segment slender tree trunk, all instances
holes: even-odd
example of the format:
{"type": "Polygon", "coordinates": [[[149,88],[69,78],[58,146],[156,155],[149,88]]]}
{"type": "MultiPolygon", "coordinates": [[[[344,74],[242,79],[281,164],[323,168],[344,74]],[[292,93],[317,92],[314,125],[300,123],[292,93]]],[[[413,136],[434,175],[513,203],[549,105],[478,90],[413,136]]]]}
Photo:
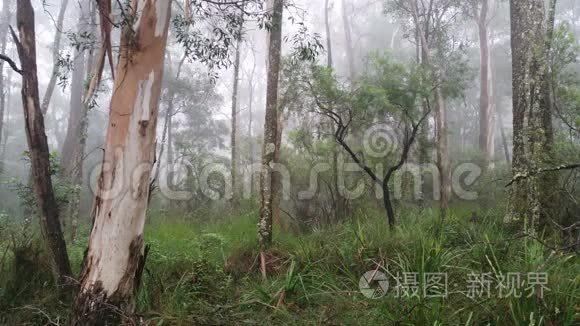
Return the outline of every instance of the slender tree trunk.
{"type": "MultiPolygon", "coordinates": [[[[344,199],[341,193],[339,181],[339,161],[338,148],[334,147],[332,153],[333,178],[334,206],[334,215],[335,221],[341,220],[344,214],[345,207],[344,203],[344,199]]],[[[327,44],[327,68],[332,69],[333,67],[333,62],[332,41],[330,23],[330,9],[331,11],[329,0],[326,0],[325,11],[325,20],[327,44]]],[[[335,127],[333,123],[332,128],[333,135],[335,131],[335,127]]]]}
{"type": "Polygon", "coordinates": [[[490,83],[490,54],[488,24],[489,0],[481,0],[482,5],[477,23],[478,27],[480,48],[480,100],[479,123],[480,127],[479,134],[479,149],[484,155],[484,167],[488,168],[493,159],[493,139],[492,135],[493,123],[493,118],[490,83]]]}
{"type": "Polygon", "coordinates": [[[249,114],[248,130],[249,148],[250,157],[249,158],[250,164],[254,164],[254,151],[253,128],[253,107],[254,99],[253,101],[254,91],[254,76],[256,68],[256,63],[254,59],[254,65],[248,81],[249,85],[249,102],[248,106],[249,114]]]}
{"type": "Polygon", "coordinates": [[[331,32],[330,25],[330,13],[331,9],[330,4],[330,0],[325,0],[325,23],[327,43],[327,67],[332,68],[333,64],[332,51],[331,32]]]}
{"type": "Polygon", "coordinates": [[[261,186],[261,201],[260,218],[258,226],[258,231],[261,255],[261,267],[263,276],[266,277],[266,261],[265,252],[271,244],[272,240],[273,196],[275,188],[272,165],[275,161],[277,137],[278,111],[278,98],[279,78],[281,63],[282,30],[283,0],[274,0],[273,4],[272,21],[272,25],[269,35],[268,72],[267,78],[266,111],[264,131],[264,142],[262,150],[262,172],[260,184],[261,186]]]}
{"type": "Polygon", "coordinates": [[[124,30],[121,37],[121,54],[117,69],[113,95],[111,101],[108,127],[101,175],[99,179],[93,214],[94,221],[82,272],[80,276],[80,290],[75,300],[72,316],[72,325],[114,325],[127,322],[126,318],[131,318],[135,305],[135,300],[146,258],[143,235],[150,188],[149,182],[155,154],[156,126],[165,52],[169,23],[171,2],[159,0],[132,0],[131,8],[140,8],[139,18],[133,26],[133,30],[124,30]]]}
{"type": "Polygon", "coordinates": [[[60,47],[61,43],[62,34],[64,18],[66,10],[67,9],[69,0],[62,0],[59,12],[56,23],[56,28],[55,39],[53,45],[52,53],[53,63],[53,67],[50,79],[45,93],[42,101],[41,110],[44,116],[48,110],[49,105],[55,88],[58,75],[59,68],[58,64],[60,47]]]}
{"type": "MultiPolygon", "coordinates": [[[[272,178],[272,184],[274,185],[272,197],[273,197],[272,212],[273,220],[273,224],[285,230],[285,226],[282,221],[281,214],[281,200],[283,195],[282,192],[281,177],[280,173],[273,173],[272,178]]],[[[276,149],[274,157],[274,163],[280,163],[282,138],[284,126],[284,119],[283,114],[281,108],[279,108],[277,122],[276,149]]]]}
{"type": "MultiPolygon", "coordinates": [[[[238,146],[238,106],[239,102],[238,98],[239,88],[241,52],[242,42],[241,36],[243,32],[243,22],[239,28],[240,39],[238,40],[235,54],[233,84],[232,97],[231,118],[231,165],[232,199],[232,206],[234,209],[238,207],[239,203],[239,158],[240,158],[238,146]]],[[[243,19],[243,11],[242,13],[242,21],[243,19]]]]}
{"type": "Polygon", "coordinates": [[[390,228],[393,229],[395,226],[396,221],[395,218],[395,212],[391,201],[389,188],[388,186],[388,182],[382,184],[383,196],[383,204],[385,208],[387,217],[387,220],[390,228]]]}
{"type": "Polygon", "coordinates": [[[352,32],[347,5],[347,0],[342,0],[342,16],[344,28],[346,44],[346,52],[348,68],[349,77],[349,81],[352,83],[356,80],[356,73],[353,43],[352,36],[352,32]]]}
{"type": "MultiPolygon", "coordinates": [[[[175,102],[175,89],[172,87],[169,88],[168,99],[166,117],[167,139],[167,162],[168,166],[172,166],[175,162],[174,163],[173,130],[173,117],[175,114],[175,110],[174,106],[175,102]]],[[[180,61],[178,65],[175,80],[179,82],[182,70],[182,68],[186,58],[185,54],[180,61]]],[[[169,198],[169,210],[172,212],[176,211],[178,206],[178,202],[169,198]]],[[[173,173],[171,173],[167,176],[168,180],[168,184],[172,186],[175,179],[173,173]]]]}
{"type": "MultiPolygon", "coordinates": [[[[78,132],[83,115],[84,107],[83,102],[84,82],[86,71],[86,59],[85,52],[80,49],[76,49],[74,55],[73,68],[71,81],[69,113],[67,130],[62,149],[61,165],[66,176],[70,177],[74,168],[73,157],[75,148],[78,142],[78,132]]],[[[77,32],[82,33],[86,31],[85,26],[86,13],[81,13],[79,19],[77,27],[77,32]]]]}
{"type": "MultiPolygon", "coordinates": [[[[82,103],[78,103],[80,114],[78,127],[76,127],[76,143],[73,142],[72,158],[67,175],[70,179],[74,187],[73,197],[69,206],[69,218],[70,222],[69,233],[71,243],[75,243],[80,211],[81,191],[83,183],[83,166],[85,155],[86,142],[88,137],[89,112],[91,107],[95,89],[90,93],[83,89],[82,103]]],[[[100,78],[96,71],[100,69],[98,61],[95,62],[95,52],[91,49],[87,55],[86,70],[84,73],[85,79],[100,78]],[[93,67],[94,63],[97,66],[93,67]]],[[[96,34],[96,7],[92,6],[89,11],[91,26],[93,26],[92,35],[96,34]]],[[[73,96],[77,96],[71,93],[71,110],[73,103],[73,96]]],[[[69,123],[69,130],[67,133],[67,139],[71,126],[69,123]]],[[[72,117],[72,111],[70,116],[72,117]]]]}
{"type": "Polygon", "coordinates": [[[439,169],[439,182],[441,198],[440,199],[440,214],[442,219],[447,216],[451,192],[450,177],[450,156],[448,142],[447,131],[446,110],[444,98],[440,87],[437,87],[435,96],[436,104],[435,116],[436,124],[436,147],[437,165],[439,169]]]}
{"type": "MultiPolygon", "coordinates": [[[[9,5],[10,1],[4,1],[2,8],[2,22],[0,25],[0,53],[5,54],[6,52],[7,36],[9,28],[9,24],[11,17],[11,11],[9,5]]],[[[2,144],[3,132],[4,120],[4,116],[6,105],[6,89],[4,77],[4,61],[0,61],[0,144],[2,144]]],[[[3,171],[3,160],[0,160],[0,175],[3,171]]]]}
{"type": "Polygon", "coordinates": [[[502,144],[502,146],[504,153],[505,158],[508,165],[512,165],[511,160],[509,148],[507,138],[505,132],[505,128],[503,123],[502,114],[499,110],[497,114],[500,133],[502,144]]]}
{"type": "Polygon", "coordinates": [[[5,107],[4,114],[6,123],[6,127],[3,128],[3,136],[1,137],[2,151],[0,154],[0,173],[2,172],[4,165],[7,149],[7,140],[9,135],[8,124],[9,120],[10,122],[11,95],[12,81],[12,77],[13,71],[9,70],[7,74],[6,84],[5,89],[6,87],[5,96],[5,107]]]}
{"type": "MultiPolygon", "coordinates": [[[[442,92],[441,88],[438,84],[435,88],[435,111],[436,141],[436,152],[437,164],[440,174],[439,184],[441,197],[440,200],[440,215],[442,219],[446,217],[451,193],[450,176],[450,156],[448,143],[446,115],[445,101],[442,92]]],[[[412,0],[411,5],[413,18],[418,32],[418,36],[421,44],[423,56],[422,60],[425,66],[433,70],[435,68],[432,62],[431,54],[428,41],[428,35],[421,25],[419,18],[417,0],[412,0]]],[[[435,75],[435,71],[431,72],[435,75]]],[[[436,84],[439,81],[435,80],[436,84]]]]}
{"type": "Polygon", "coordinates": [[[44,127],[44,119],[40,108],[38,86],[36,55],[34,10],[29,0],[18,0],[16,13],[19,38],[13,33],[14,40],[17,45],[18,52],[22,68],[22,99],[26,132],[31,165],[32,183],[40,213],[40,219],[42,232],[53,260],[57,282],[62,285],[68,285],[72,274],[66,247],[59,220],[57,203],[55,198],[51,179],[49,149],[44,127]]]}

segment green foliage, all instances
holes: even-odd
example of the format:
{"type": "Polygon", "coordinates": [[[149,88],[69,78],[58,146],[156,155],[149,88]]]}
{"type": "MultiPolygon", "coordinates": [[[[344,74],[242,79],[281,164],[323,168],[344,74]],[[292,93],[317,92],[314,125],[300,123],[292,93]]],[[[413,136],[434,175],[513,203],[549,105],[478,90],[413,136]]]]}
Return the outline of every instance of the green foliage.
{"type": "MultiPolygon", "coordinates": [[[[49,157],[50,161],[50,171],[55,195],[58,207],[65,207],[74,193],[79,190],[79,188],[60,176],[60,155],[56,152],[51,152],[49,157]]],[[[36,199],[33,190],[32,185],[28,183],[24,183],[16,178],[11,178],[6,181],[5,182],[8,188],[15,192],[19,198],[24,209],[28,212],[36,214],[36,199]]],[[[29,152],[27,151],[23,153],[23,159],[29,166],[29,152]]],[[[25,217],[30,219],[30,216],[25,217]]]]}
{"type": "MultiPolygon", "coordinates": [[[[480,220],[473,222],[467,208],[453,210],[442,228],[436,213],[430,210],[406,213],[395,231],[389,233],[383,217],[370,211],[358,213],[356,221],[339,223],[316,232],[297,235],[290,233],[277,232],[272,256],[282,258],[275,263],[278,273],[271,273],[267,281],[262,281],[256,261],[255,213],[229,217],[222,221],[201,224],[157,217],[147,226],[146,239],[151,248],[137,305],[139,313],[147,320],[172,325],[229,323],[306,324],[394,324],[398,321],[414,324],[474,325],[479,324],[508,325],[538,325],[545,324],[572,325],[577,315],[575,308],[580,292],[580,261],[574,253],[554,252],[534,239],[514,236],[503,228],[502,210],[493,210],[483,213],[480,220]],[[358,282],[364,272],[377,268],[378,263],[390,276],[410,271],[422,275],[433,272],[446,272],[449,276],[449,296],[445,298],[396,298],[392,289],[383,299],[367,299],[359,292],[358,282]],[[489,273],[494,283],[508,272],[527,272],[547,271],[550,281],[543,297],[500,298],[495,295],[477,300],[467,297],[466,281],[468,273],[489,273]],[[245,269],[244,273],[236,273],[236,269],[245,269]]],[[[42,323],[48,317],[65,322],[69,307],[49,300],[53,285],[49,282],[38,286],[43,290],[35,293],[23,292],[17,297],[7,296],[8,287],[0,289],[0,313],[5,323],[31,322],[32,316],[22,305],[42,310],[46,315],[34,314],[35,322],[42,323]]],[[[85,246],[81,243],[73,246],[72,252],[85,246]]],[[[0,277],[12,276],[6,270],[0,273],[0,277]]],[[[543,239],[551,244],[553,239],[543,239]]]]}

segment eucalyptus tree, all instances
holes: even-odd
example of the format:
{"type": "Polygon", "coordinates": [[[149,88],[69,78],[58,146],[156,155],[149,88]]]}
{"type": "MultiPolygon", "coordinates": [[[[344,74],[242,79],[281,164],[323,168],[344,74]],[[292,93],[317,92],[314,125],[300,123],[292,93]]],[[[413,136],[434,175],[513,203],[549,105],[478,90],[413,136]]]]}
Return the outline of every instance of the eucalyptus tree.
{"type": "Polygon", "coordinates": [[[31,165],[31,175],[30,179],[40,213],[41,230],[52,260],[57,282],[60,285],[70,285],[72,273],[65,243],[59,220],[59,214],[51,178],[51,169],[49,148],[44,125],[44,119],[40,104],[38,85],[36,48],[35,12],[30,0],[23,0],[17,2],[16,13],[18,36],[12,28],[10,28],[14,44],[15,43],[20,61],[21,69],[6,55],[0,53],[0,59],[8,62],[13,70],[22,75],[22,88],[21,92],[26,135],[31,165]]]}
{"type": "Polygon", "coordinates": [[[540,225],[545,225],[553,213],[553,188],[558,179],[553,174],[536,172],[552,164],[554,135],[552,120],[553,110],[551,90],[550,65],[549,61],[552,45],[556,0],[550,0],[548,7],[544,0],[510,0],[512,61],[513,77],[513,155],[512,170],[515,182],[511,185],[507,217],[507,221],[518,221],[534,232],[540,225]]]}

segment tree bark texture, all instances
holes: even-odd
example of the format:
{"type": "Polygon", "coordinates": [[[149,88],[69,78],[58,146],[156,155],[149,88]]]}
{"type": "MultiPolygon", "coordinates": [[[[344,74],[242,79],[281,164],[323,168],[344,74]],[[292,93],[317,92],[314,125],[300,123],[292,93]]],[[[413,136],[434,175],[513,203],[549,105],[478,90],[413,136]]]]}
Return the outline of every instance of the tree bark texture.
{"type": "Polygon", "coordinates": [[[551,178],[535,175],[525,179],[518,179],[519,175],[526,175],[546,166],[550,159],[550,150],[553,139],[553,132],[551,124],[551,115],[550,94],[545,84],[549,79],[549,65],[548,61],[549,41],[545,4],[543,0],[510,0],[513,85],[513,154],[512,171],[514,178],[520,181],[512,183],[508,205],[507,222],[519,222],[529,229],[534,230],[547,218],[548,210],[553,184],[549,185],[551,178]]]}
{"type": "Polygon", "coordinates": [[[25,126],[31,165],[32,184],[40,214],[41,229],[54,265],[57,282],[62,285],[68,285],[72,274],[64,238],[59,220],[58,209],[51,180],[49,148],[45,132],[43,115],[40,106],[37,73],[35,34],[35,21],[34,10],[29,0],[20,0],[17,4],[16,15],[19,41],[14,33],[13,37],[17,46],[22,72],[22,98],[25,126]]]}
{"type": "MultiPolygon", "coordinates": [[[[269,35],[268,70],[267,77],[266,112],[264,130],[264,141],[262,151],[262,172],[260,180],[261,199],[260,218],[258,225],[258,231],[260,247],[263,256],[264,251],[269,247],[272,241],[273,193],[276,190],[273,177],[273,169],[272,165],[275,161],[277,137],[278,111],[278,98],[279,78],[281,62],[282,30],[283,0],[274,0],[272,10],[272,25],[269,35]]],[[[265,270],[264,262],[262,263],[263,273],[265,270]]]]}
{"type": "Polygon", "coordinates": [[[89,244],[80,278],[80,290],[75,300],[72,321],[74,325],[115,325],[130,319],[134,310],[134,301],[138,288],[146,256],[143,244],[143,233],[150,188],[149,182],[155,154],[156,127],[170,12],[171,2],[159,0],[132,0],[131,7],[138,18],[131,26],[127,26],[121,35],[121,50],[111,102],[102,171],[98,181],[98,187],[93,210],[94,223],[89,240],[89,244]]]}

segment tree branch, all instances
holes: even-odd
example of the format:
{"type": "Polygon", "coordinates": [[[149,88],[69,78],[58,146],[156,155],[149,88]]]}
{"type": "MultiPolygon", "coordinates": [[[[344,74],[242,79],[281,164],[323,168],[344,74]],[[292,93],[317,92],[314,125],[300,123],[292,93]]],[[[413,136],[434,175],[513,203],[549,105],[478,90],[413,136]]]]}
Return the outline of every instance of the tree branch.
{"type": "Polygon", "coordinates": [[[505,187],[509,187],[510,186],[514,183],[521,180],[526,179],[530,177],[541,173],[550,172],[554,172],[566,170],[571,170],[580,168],[580,163],[576,164],[564,165],[552,168],[548,168],[540,169],[535,171],[527,172],[523,174],[519,174],[514,177],[505,187]]]}
{"type": "Polygon", "coordinates": [[[0,59],[7,62],[14,71],[21,75],[22,75],[22,70],[18,68],[18,67],[14,61],[9,57],[3,54],[0,54],[0,59]]]}

